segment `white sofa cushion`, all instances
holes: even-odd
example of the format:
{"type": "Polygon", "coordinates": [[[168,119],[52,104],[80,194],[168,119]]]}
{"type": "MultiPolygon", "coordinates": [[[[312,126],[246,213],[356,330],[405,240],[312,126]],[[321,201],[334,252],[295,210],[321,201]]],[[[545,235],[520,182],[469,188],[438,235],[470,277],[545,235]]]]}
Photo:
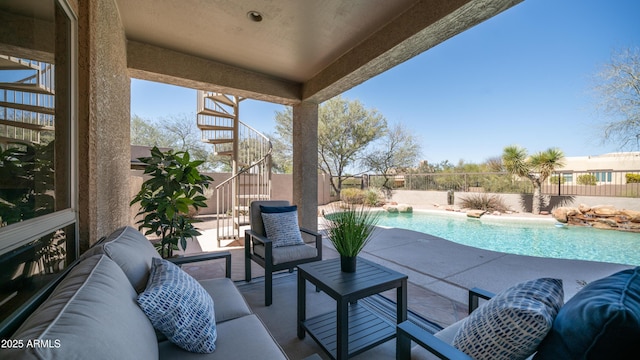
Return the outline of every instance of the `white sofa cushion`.
{"type": "Polygon", "coordinates": [[[82,257],[92,256],[96,254],[105,254],[119,265],[131,283],[138,293],[142,292],[146,287],[153,257],[154,258],[160,258],[160,256],[149,240],[139,231],[129,226],[125,226],[116,230],[106,238],[103,243],[88,250],[82,257]]]}
{"type": "Polygon", "coordinates": [[[74,267],[43,304],[34,311],[11,338],[25,341],[42,340],[46,346],[35,346],[9,351],[6,358],[31,359],[158,359],[157,339],[152,325],[135,301],[137,294],[118,265],[106,256],[99,255],[86,258],[74,267]]]}
{"type": "Polygon", "coordinates": [[[228,278],[217,278],[211,279],[200,280],[199,282],[202,286],[209,294],[213,299],[215,306],[215,319],[218,324],[228,320],[248,315],[252,313],[250,308],[244,298],[238,290],[232,280],[228,278]]]}
{"type": "Polygon", "coordinates": [[[159,344],[160,354],[160,360],[176,359],[177,360],[188,360],[192,359],[196,360],[233,359],[266,359],[270,360],[287,359],[283,351],[257,316],[252,314],[218,324],[218,335],[216,352],[208,354],[200,354],[188,352],[182,349],[169,341],[164,341],[159,344]]]}

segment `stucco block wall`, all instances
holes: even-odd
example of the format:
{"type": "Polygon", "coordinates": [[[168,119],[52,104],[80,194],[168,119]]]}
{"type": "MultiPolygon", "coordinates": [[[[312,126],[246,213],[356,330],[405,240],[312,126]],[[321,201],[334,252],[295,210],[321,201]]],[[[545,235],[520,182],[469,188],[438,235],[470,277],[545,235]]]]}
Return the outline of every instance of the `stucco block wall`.
{"type": "Polygon", "coordinates": [[[130,82],[127,67],[126,40],[122,23],[114,0],[78,2],[79,34],[78,61],[79,95],[78,123],[80,244],[81,253],[101,237],[108,234],[118,227],[129,224],[130,218],[129,208],[130,194],[129,180],[130,174],[130,82]]]}
{"type": "MultiPolygon", "coordinates": [[[[637,198],[578,196],[550,196],[547,203],[543,206],[543,210],[551,211],[555,207],[563,206],[576,207],[581,204],[585,204],[590,206],[601,205],[611,205],[620,209],[627,209],[640,211],[640,202],[637,198]]],[[[391,200],[401,203],[423,208],[436,208],[436,205],[443,206],[447,205],[447,191],[423,191],[401,190],[394,190],[391,200]]],[[[531,212],[531,195],[509,194],[494,194],[501,197],[507,206],[518,212],[531,212]]],[[[462,198],[475,194],[471,192],[455,192],[454,195],[455,200],[453,205],[460,206],[462,198]]]]}

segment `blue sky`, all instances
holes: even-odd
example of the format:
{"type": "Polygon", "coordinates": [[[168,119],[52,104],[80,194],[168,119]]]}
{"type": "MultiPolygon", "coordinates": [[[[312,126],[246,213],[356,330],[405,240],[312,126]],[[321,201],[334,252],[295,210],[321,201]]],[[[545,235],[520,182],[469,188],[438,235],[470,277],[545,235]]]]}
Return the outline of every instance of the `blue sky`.
{"type": "MultiPolygon", "coordinates": [[[[399,122],[417,136],[422,147],[422,158],[432,163],[448,160],[453,163],[460,161],[479,163],[501,154],[505,146],[515,144],[525,147],[531,153],[558,146],[567,156],[595,155],[618,150],[614,145],[602,146],[596,128],[607,120],[596,114],[592,91],[594,75],[610,60],[613,51],[640,46],[640,0],[527,0],[503,13],[342,94],[347,99],[357,99],[369,108],[376,108],[391,124],[399,122]]],[[[131,114],[150,119],[197,111],[195,90],[132,79],[131,114]]],[[[246,100],[241,105],[242,120],[260,131],[274,133],[274,112],[285,109],[282,105],[246,100]]]]}

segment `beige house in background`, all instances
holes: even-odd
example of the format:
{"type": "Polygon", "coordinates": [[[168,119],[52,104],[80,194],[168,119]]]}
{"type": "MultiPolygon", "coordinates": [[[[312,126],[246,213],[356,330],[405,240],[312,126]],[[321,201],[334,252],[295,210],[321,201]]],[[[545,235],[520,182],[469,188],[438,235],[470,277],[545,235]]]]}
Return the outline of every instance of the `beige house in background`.
{"type": "Polygon", "coordinates": [[[594,175],[599,184],[625,184],[625,176],[626,172],[640,174],[640,152],[616,152],[599,155],[569,157],[565,157],[565,166],[556,170],[563,174],[564,182],[568,184],[576,182],[575,173],[588,174],[594,175]]]}

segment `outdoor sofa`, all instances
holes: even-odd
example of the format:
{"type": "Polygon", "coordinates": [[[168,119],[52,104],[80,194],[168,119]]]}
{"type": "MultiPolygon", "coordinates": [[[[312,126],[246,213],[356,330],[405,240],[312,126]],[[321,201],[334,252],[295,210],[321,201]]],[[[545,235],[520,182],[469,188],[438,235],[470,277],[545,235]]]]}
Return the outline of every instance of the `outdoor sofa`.
{"type": "MultiPolygon", "coordinates": [[[[152,264],[163,263],[153,245],[138,231],[130,227],[124,227],[115,231],[102,242],[85,253],[43,303],[35,309],[10,338],[14,343],[23,345],[10,350],[2,350],[2,359],[227,359],[288,359],[285,354],[261,321],[251,310],[227,273],[227,277],[198,281],[208,296],[212,297],[215,316],[215,349],[209,353],[199,353],[188,351],[168,340],[162,333],[155,331],[151,321],[138,302],[138,295],[148,290],[147,284],[152,264]]],[[[178,258],[177,263],[220,257],[225,258],[229,270],[230,253],[224,252],[218,256],[214,255],[178,258]]],[[[174,319],[178,327],[184,319],[174,319]]]]}

